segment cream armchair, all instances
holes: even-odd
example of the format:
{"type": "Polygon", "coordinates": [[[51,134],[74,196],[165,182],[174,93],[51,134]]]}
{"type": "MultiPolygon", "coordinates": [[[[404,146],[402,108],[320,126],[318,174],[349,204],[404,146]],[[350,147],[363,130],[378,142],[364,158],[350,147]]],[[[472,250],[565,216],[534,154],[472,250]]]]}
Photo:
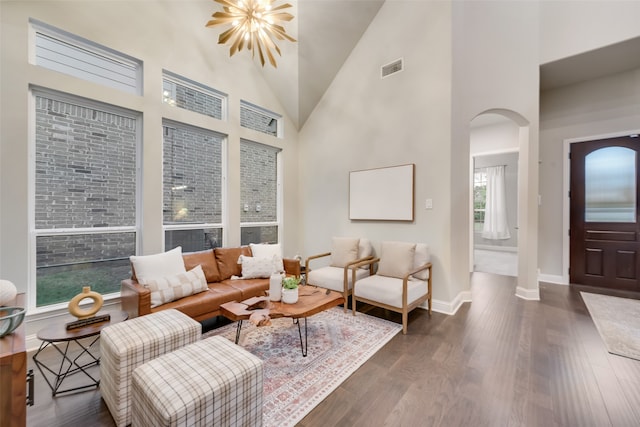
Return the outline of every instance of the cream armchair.
{"type": "Polygon", "coordinates": [[[370,241],[366,239],[335,237],[332,240],[332,245],[331,252],[322,253],[308,257],[305,261],[306,282],[307,284],[329,289],[342,293],[345,300],[343,308],[346,313],[348,305],[348,298],[351,293],[353,280],[361,279],[368,276],[373,273],[373,264],[369,265],[364,265],[360,268],[350,271],[350,267],[361,262],[373,259],[373,249],[370,241]],[[321,267],[316,269],[311,269],[311,261],[320,259],[330,257],[330,265],[321,267]]]}
{"type": "Polygon", "coordinates": [[[428,245],[402,242],[383,242],[381,246],[380,257],[352,265],[351,269],[353,285],[352,310],[355,317],[357,301],[363,302],[397,312],[402,314],[403,335],[407,333],[408,313],[427,300],[429,316],[431,315],[432,303],[432,267],[428,245]],[[375,275],[357,279],[357,271],[366,266],[372,266],[378,263],[378,269],[375,275]]]}

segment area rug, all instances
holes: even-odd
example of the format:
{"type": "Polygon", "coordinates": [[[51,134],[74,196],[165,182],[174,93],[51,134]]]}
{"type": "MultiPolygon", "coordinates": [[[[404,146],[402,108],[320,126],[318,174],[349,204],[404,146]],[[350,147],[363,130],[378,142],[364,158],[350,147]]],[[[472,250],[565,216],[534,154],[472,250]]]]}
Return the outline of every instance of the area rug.
{"type": "MultiPolygon", "coordinates": [[[[345,314],[340,306],[308,317],[308,357],[302,357],[298,328],[290,318],[273,319],[271,326],[256,327],[246,320],[243,324],[239,345],[264,360],[263,426],[293,426],[299,421],[402,329],[401,325],[360,313],[354,317],[350,311],[345,314]]],[[[204,338],[214,335],[220,335],[235,341],[236,323],[205,333],[204,338]]],[[[304,340],[304,320],[301,321],[302,335],[304,340]]]]}
{"type": "Polygon", "coordinates": [[[581,292],[582,297],[601,337],[610,353],[634,359],[640,360],[640,300],[624,298],[581,292]]]}

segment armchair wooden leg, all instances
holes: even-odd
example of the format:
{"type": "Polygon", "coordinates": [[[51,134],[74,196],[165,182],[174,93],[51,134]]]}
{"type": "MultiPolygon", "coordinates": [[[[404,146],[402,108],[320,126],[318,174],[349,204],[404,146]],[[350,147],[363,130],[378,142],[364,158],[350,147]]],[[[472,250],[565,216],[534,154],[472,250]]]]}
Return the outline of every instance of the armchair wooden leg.
{"type": "Polygon", "coordinates": [[[352,311],[354,317],[356,314],[356,301],[355,294],[352,294],[352,311]]]}
{"type": "Polygon", "coordinates": [[[403,309],[402,316],[403,334],[406,335],[407,333],[408,314],[407,310],[405,309],[403,309]]]}
{"type": "Polygon", "coordinates": [[[346,313],[348,309],[348,295],[345,291],[345,293],[343,293],[344,302],[343,307],[343,312],[346,313]]]}

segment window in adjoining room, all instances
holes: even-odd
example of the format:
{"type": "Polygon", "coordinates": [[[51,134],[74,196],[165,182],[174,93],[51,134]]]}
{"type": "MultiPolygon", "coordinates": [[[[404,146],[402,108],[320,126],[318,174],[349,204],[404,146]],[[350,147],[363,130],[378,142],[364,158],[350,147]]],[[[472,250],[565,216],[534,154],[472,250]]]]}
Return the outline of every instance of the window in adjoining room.
{"type": "Polygon", "coordinates": [[[223,246],[223,153],[225,136],[208,130],[165,120],[163,124],[163,219],[165,234],[165,249],[168,250],[181,245],[183,252],[192,252],[223,246]]]}
{"type": "Polygon", "coordinates": [[[474,232],[480,233],[483,231],[485,215],[486,198],[487,180],[487,176],[486,169],[475,169],[474,174],[474,232]]]}
{"type": "Polygon", "coordinates": [[[87,285],[102,295],[119,293],[121,280],[130,275],[129,255],[135,255],[137,232],[136,200],[138,177],[137,166],[140,120],[139,114],[123,109],[54,92],[34,89],[35,119],[34,192],[35,284],[35,306],[40,307],[67,302],[87,285]]]}
{"type": "Polygon", "coordinates": [[[263,108],[243,100],[241,100],[240,113],[240,123],[242,127],[250,129],[276,137],[282,137],[283,135],[281,129],[282,116],[263,108]]]}
{"type": "Polygon", "coordinates": [[[275,243],[279,242],[280,220],[280,195],[281,191],[279,167],[280,149],[266,145],[246,140],[241,140],[240,151],[241,197],[241,244],[246,245],[250,243],[275,243]]]}
{"type": "Polygon", "coordinates": [[[219,91],[165,70],[163,73],[163,102],[169,105],[173,106],[222,120],[226,119],[227,95],[219,91]]]}

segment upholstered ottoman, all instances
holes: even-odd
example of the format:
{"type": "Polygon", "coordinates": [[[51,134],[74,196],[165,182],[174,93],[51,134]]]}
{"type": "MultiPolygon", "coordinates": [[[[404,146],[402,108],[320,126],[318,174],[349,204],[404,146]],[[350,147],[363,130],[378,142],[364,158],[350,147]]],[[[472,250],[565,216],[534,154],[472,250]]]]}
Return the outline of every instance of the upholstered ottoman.
{"type": "Polygon", "coordinates": [[[157,357],[197,341],[201,338],[201,324],[188,316],[174,309],[168,309],[116,324],[103,329],[101,333],[100,348],[101,357],[100,366],[100,388],[102,396],[115,422],[116,426],[121,427],[131,424],[131,400],[130,391],[132,374],[135,368],[157,357]]]}
{"type": "Polygon", "coordinates": [[[214,336],[166,354],[140,366],[134,371],[132,381],[132,423],[133,427],[186,426],[262,426],[263,382],[263,362],[257,357],[223,337],[214,336]]]}

